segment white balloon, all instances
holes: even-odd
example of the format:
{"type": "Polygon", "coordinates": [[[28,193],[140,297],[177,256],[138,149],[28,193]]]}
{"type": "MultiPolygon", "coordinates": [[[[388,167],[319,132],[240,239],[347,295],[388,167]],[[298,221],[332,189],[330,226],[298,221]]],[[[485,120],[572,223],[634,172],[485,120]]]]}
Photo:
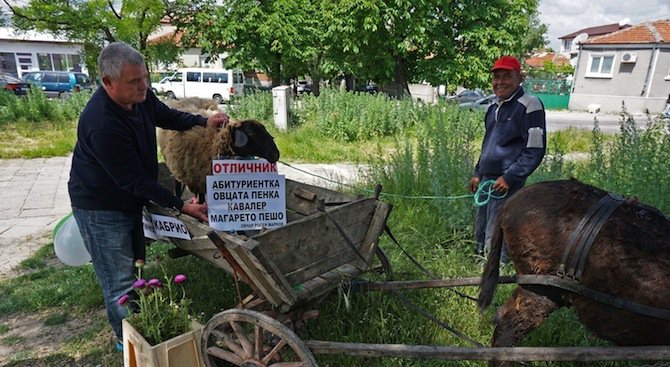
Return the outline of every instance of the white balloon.
{"type": "Polygon", "coordinates": [[[79,266],[90,262],[91,258],[85,246],[74,216],[70,214],[62,220],[56,227],[54,231],[54,247],[57,257],[65,264],[73,266],[79,266]]]}

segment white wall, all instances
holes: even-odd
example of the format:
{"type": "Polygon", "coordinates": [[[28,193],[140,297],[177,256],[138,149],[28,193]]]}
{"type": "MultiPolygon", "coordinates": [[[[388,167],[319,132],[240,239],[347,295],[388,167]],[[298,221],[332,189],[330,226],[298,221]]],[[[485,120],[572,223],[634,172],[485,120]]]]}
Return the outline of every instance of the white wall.
{"type": "MultiPolygon", "coordinates": [[[[20,63],[16,59],[17,72],[20,77],[22,71],[39,70],[39,65],[37,55],[38,53],[59,54],[73,54],[81,55],[83,45],[75,43],[67,42],[61,39],[58,39],[48,34],[33,32],[23,32],[19,33],[8,27],[0,27],[0,52],[5,53],[23,53],[30,54],[31,62],[31,66],[24,70],[20,70],[20,63]]],[[[82,72],[88,73],[82,57],[82,72]]]]}

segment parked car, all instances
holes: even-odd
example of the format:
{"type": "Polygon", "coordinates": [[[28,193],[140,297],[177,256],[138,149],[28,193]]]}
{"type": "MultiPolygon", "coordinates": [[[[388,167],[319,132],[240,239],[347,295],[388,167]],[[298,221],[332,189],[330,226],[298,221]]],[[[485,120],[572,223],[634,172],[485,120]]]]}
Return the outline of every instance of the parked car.
{"type": "Polygon", "coordinates": [[[468,102],[472,102],[480,99],[486,97],[486,94],[481,90],[477,89],[473,90],[469,89],[466,89],[455,95],[451,96],[447,96],[446,99],[448,102],[463,103],[468,102]]]}
{"type": "Polygon", "coordinates": [[[71,93],[94,89],[94,84],[86,73],[79,72],[55,71],[31,71],[26,73],[22,77],[23,81],[39,86],[43,91],[47,97],[67,98],[71,93]]]}
{"type": "Polygon", "coordinates": [[[163,77],[159,82],[155,82],[151,83],[151,88],[154,94],[158,95],[163,94],[167,91],[165,91],[165,86],[169,84],[167,83],[171,80],[169,76],[167,77],[163,77]]]}
{"type": "Polygon", "coordinates": [[[378,91],[376,84],[373,82],[369,82],[366,84],[357,84],[356,87],[356,91],[358,92],[362,92],[372,94],[376,94],[378,91]]]}
{"type": "Polygon", "coordinates": [[[239,70],[235,70],[211,68],[182,68],[173,73],[170,77],[164,78],[158,83],[152,83],[152,87],[156,92],[160,94],[164,93],[168,99],[178,99],[191,97],[210,98],[214,100],[218,103],[230,102],[234,97],[244,97],[244,74],[239,70]]]}
{"type": "Polygon", "coordinates": [[[496,101],[496,97],[495,94],[493,94],[479,99],[475,101],[469,102],[460,103],[459,106],[463,108],[478,109],[484,110],[488,109],[489,106],[496,101]]]}
{"type": "Polygon", "coordinates": [[[19,79],[7,74],[0,73],[0,88],[12,92],[16,95],[26,95],[30,89],[30,83],[24,82],[19,79]]]}
{"type": "Polygon", "coordinates": [[[296,87],[297,89],[297,94],[300,95],[307,93],[312,93],[312,85],[306,80],[299,80],[296,87]]]}

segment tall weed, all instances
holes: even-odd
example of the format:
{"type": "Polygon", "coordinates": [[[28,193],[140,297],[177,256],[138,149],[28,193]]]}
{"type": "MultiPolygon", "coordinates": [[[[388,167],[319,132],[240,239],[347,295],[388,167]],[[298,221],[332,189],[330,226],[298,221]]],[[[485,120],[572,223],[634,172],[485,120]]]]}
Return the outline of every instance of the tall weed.
{"type": "Polygon", "coordinates": [[[643,202],[655,206],[665,212],[670,211],[670,200],[664,187],[664,182],[670,178],[670,166],[666,163],[670,161],[670,131],[668,121],[659,118],[647,116],[646,124],[641,128],[632,115],[627,112],[624,107],[621,113],[620,132],[614,139],[607,142],[603,140],[603,134],[597,128],[593,130],[591,149],[591,156],[580,178],[584,181],[607,190],[628,196],[636,196],[643,202]]]}
{"type": "Polygon", "coordinates": [[[256,92],[246,93],[244,97],[235,100],[235,103],[230,105],[228,112],[231,117],[238,119],[255,119],[261,121],[271,121],[273,118],[273,106],[272,93],[265,91],[254,91],[256,92]]]}
{"type": "Polygon", "coordinates": [[[27,95],[19,97],[11,93],[0,91],[0,124],[16,123],[20,122],[49,123],[57,123],[61,124],[78,118],[85,105],[91,97],[91,93],[87,91],[71,94],[68,99],[48,99],[46,95],[38,88],[32,85],[31,89],[27,95]]]}
{"type": "Polygon", "coordinates": [[[301,97],[301,107],[295,114],[299,121],[308,121],[314,124],[325,137],[331,137],[343,141],[359,141],[393,135],[402,131],[406,128],[420,123],[420,113],[421,107],[416,108],[411,100],[399,100],[391,99],[384,94],[373,95],[348,92],[332,88],[324,88],[318,97],[309,95],[301,97]]]}

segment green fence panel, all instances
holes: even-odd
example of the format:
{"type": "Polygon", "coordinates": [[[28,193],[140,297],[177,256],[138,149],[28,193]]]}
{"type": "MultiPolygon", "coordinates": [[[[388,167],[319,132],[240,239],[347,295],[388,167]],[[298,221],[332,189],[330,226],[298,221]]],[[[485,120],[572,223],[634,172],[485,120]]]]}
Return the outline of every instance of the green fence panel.
{"type": "Polygon", "coordinates": [[[569,104],[569,100],[570,96],[568,95],[545,94],[537,93],[530,93],[536,96],[541,100],[544,105],[545,109],[550,110],[567,109],[569,104]]]}
{"type": "Polygon", "coordinates": [[[567,80],[533,79],[526,79],[523,84],[524,89],[530,94],[537,96],[543,103],[546,109],[567,109],[568,107],[571,88],[571,82],[567,80]]]}

